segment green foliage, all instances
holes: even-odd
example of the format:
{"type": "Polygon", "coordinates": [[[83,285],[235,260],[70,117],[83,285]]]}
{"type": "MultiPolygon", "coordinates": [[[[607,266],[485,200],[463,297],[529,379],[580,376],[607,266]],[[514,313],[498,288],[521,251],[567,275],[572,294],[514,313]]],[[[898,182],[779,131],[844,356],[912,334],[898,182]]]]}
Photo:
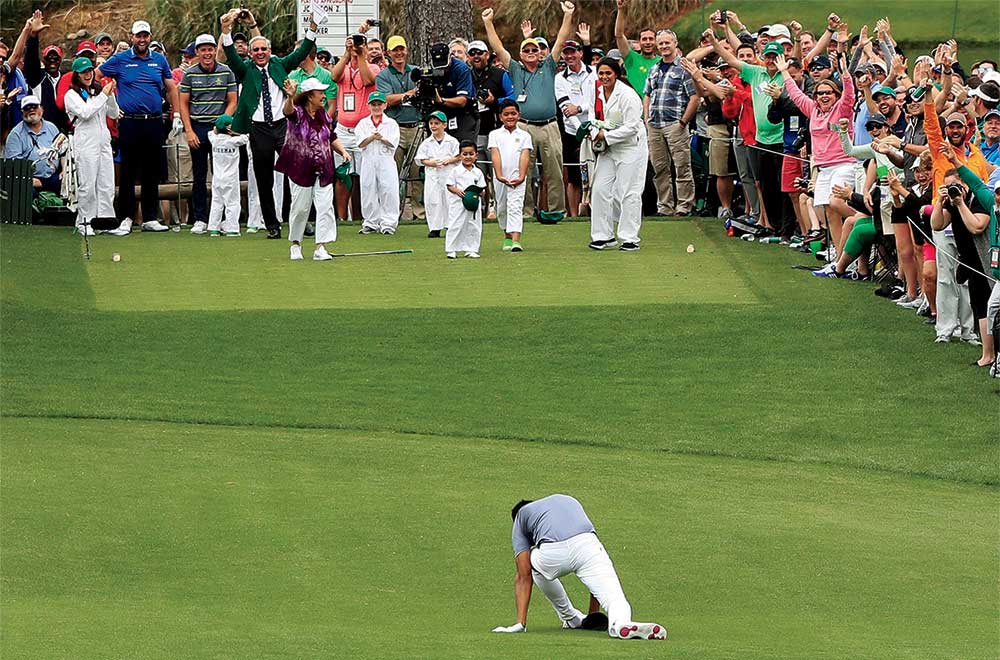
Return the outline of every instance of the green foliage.
{"type": "MultiPolygon", "coordinates": [[[[201,33],[206,32],[216,35],[221,31],[219,17],[238,3],[231,0],[145,0],[148,17],[156,35],[173,50],[183,47],[201,33]]],[[[295,18],[296,2],[289,0],[256,0],[245,4],[253,11],[262,33],[272,41],[274,52],[282,54],[291,49],[297,37],[295,18]]]]}

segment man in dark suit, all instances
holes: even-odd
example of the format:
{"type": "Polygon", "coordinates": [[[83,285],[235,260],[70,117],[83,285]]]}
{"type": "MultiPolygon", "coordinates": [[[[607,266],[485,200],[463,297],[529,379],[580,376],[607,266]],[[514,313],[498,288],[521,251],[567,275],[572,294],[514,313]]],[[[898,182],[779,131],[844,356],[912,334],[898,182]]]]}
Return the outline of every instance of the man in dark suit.
{"type": "Polygon", "coordinates": [[[254,162],[254,172],[264,221],[268,231],[267,239],[279,239],[281,235],[273,194],[274,155],[279,153],[284,145],[287,122],[281,110],[285,100],[284,84],[290,71],[294,70],[314,50],[317,24],[312,20],[303,41],[295,51],[284,57],[272,56],[270,41],[262,36],[254,36],[249,43],[249,59],[240,58],[231,35],[232,26],[243,9],[234,9],[221,16],[222,42],[230,68],[243,86],[234,116],[232,130],[239,133],[249,133],[250,146],[254,162]]]}

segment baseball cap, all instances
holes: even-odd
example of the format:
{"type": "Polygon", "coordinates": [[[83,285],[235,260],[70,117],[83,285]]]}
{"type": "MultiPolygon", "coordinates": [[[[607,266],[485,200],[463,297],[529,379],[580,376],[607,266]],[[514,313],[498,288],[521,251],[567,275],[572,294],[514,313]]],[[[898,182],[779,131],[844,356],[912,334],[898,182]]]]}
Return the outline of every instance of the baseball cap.
{"type": "Polygon", "coordinates": [[[876,67],[882,70],[883,73],[887,72],[887,67],[882,61],[875,60],[868,63],[870,67],[876,67]]]}
{"type": "Polygon", "coordinates": [[[542,47],[546,48],[550,48],[549,44],[545,38],[543,37],[536,37],[536,40],[539,46],[542,47]]]}
{"type": "Polygon", "coordinates": [[[884,114],[880,112],[876,112],[869,117],[865,124],[866,128],[872,125],[879,125],[884,126],[888,125],[888,121],[884,114]]]}
{"type": "Polygon", "coordinates": [[[45,47],[42,51],[42,59],[45,59],[50,54],[54,52],[61,58],[63,56],[63,52],[61,48],[55,45],[50,45],[45,47]]]}
{"type": "Polygon", "coordinates": [[[784,37],[780,37],[775,41],[778,43],[783,45],[788,44],[792,44],[792,41],[788,38],[784,37]]]}
{"type": "Polygon", "coordinates": [[[523,50],[526,45],[533,45],[537,47],[540,47],[539,41],[535,38],[527,38],[522,41],[520,45],[520,49],[523,50]]]}
{"type": "Polygon", "coordinates": [[[194,42],[195,48],[205,44],[216,46],[217,43],[213,35],[205,33],[197,36],[194,42]]]}
{"type": "Polygon", "coordinates": [[[94,44],[99,44],[106,39],[110,41],[114,42],[114,40],[110,34],[102,32],[97,34],[94,39],[94,44]]]}
{"type": "MultiPolygon", "coordinates": [[[[378,102],[386,103],[386,96],[382,92],[376,91],[371,93],[368,97],[368,104],[378,102]]],[[[324,84],[323,89],[327,88],[324,84]]]]}
{"type": "Polygon", "coordinates": [[[31,105],[37,106],[41,105],[40,99],[34,95],[25,95],[21,100],[20,106],[22,110],[31,105]]]}
{"type": "Polygon", "coordinates": [[[185,56],[190,57],[196,57],[196,47],[194,42],[190,42],[182,51],[185,56]]]}
{"type": "Polygon", "coordinates": [[[592,48],[591,51],[592,55],[595,55],[603,58],[606,54],[604,50],[600,48],[592,48]]]}
{"type": "Polygon", "coordinates": [[[790,39],[791,35],[789,29],[783,24],[778,23],[769,26],[767,30],[764,32],[767,36],[774,37],[782,37],[790,39]]]}
{"type": "Polygon", "coordinates": [[[155,40],[150,42],[149,49],[159,49],[160,51],[167,52],[162,42],[158,41],[159,40],[155,40]]]}
{"type": "Polygon", "coordinates": [[[241,32],[235,32],[232,36],[234,41],[238,41],[243,40],[241,41],[248,42],[248,38],[246,34],[241,32]]]}
{"type": "Polygon", "coordinates": [[[810,63],[809,68],[811,70],[823,69],[832,67],[832,63],[828,56],[824,55],[819,55],[813,59],[810,63]]]}
{"type": "Polygon", "coordinates": [[[147,21],[141,20],[136,20],[132,25],[131,30],[131,34],[135,35],[144,32],[151,34],[151,29],[150,25],[147,21]]]}
{"type": "Polygon", "coordinates": [[[570,49],[578,51],[582,49],[579,43],[573,40],[568,40],[564,42],[563,50],[570,49]]]}
{"type": "Polygon", "coordinates": [[[78,43],[76,53],[77,57],[85,52],[96,53],[96,45],[93,41],[85,40],[78,43]]]}
{"type": "Polygon", "coordinates": [[[984,83],[991,82],[1000,85],[1000,72],[995,71],[991,71],[982,75],[981,78],[984,83]]]}
{"type": "Polygon", "coordinates": [[[399,47],[407,47],[407,43],[403,37],[398,35],[395,35],[390,37],[386,43],[386,49],[390,51],[394,50],[399,47]]]}
{"type": "Polygon", "coordinates": [[[1000,109],[992,109],[985,113],[983,117],[983,121],[993,117],[1000,119],[1000,109]]]}
{"type": "Polygon", "coordinates": [[[878,89],[872,91],[873,98],[876,98],[881,95],[886,95],[890,96],[895,97],[895,91],[893,88],[886,86],[879,86],[878,89]]]}
{"type": "Polygon", "coordinates": [[[428,115],[428,119],[433,118],[437,119],[442,122],[446,122],[447,118],[444,112],[440,111],[434,111],[428,115]]]}
{"type": "Polygon", "coordinates": [[[966,115],[961,112],[957,111],[949,114],[946,118],[945,125],[948,125],[954,123],[959,123],[966,127],[968,121],[966,115]]]}
{"type": "Polygon", "coordinates": [[[607,57],[617,60],[622,60],[623,58],[620,50],[616,48],[612,48],[607,53],[607,57]]]}
{"type": "Polygon", "coordinates": [[[476,40],[469,43],[468,52],[476,51],[483,52],[489,52],[489,48],[482,40],[476,40]]]}
{"type": "Polygon", "coordinates": [[[223,114],[218,117],[215,122],[215,127],[221,131],[224,131],[230,128],[233,122],[233,117],[228,114],[223,114]]]}
{"type": "Polygon", "coordinates": [[[762,54],[765,55],[784,55],[784,49],[780,43],[774,42],[769,42],[764,48],[762,54]]]}
{"type": "Polygon", "coordinates": [[[317,79],[310,77],[302,82],[299,87],[299,92],[306,93],[318,90],[325,90],[330,86],[323,83],[317,79]]]}
{"type": "Polygon", "coordinates": [[[72,71],[76,73],[81,73],[94,68],[94,64],[89,58],[80,56],[75,59],[72,64],[72,71]]]}

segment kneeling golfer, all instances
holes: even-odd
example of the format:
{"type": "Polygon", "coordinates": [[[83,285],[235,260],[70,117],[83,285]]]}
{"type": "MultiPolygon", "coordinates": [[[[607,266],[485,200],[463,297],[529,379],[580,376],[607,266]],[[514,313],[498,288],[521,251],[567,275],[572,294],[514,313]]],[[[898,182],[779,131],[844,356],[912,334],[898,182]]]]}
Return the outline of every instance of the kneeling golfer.
{"type": "Polygon", "coordinates": [[[495,628],[493,632],[504,633],[524,632],[533,581],[542,591],[555,609],[565,628],[581,628],[585,616],[573,606],[559,578],[574,572],[608,613],[608,635],[623,639],[666,639],[666,629],[657,623],[633,623],[631,607],[624,594],[614,567],[593,526],[579,501],[569,495],[555,494],[536,501],[522,500],[512,508],[512,539],[516,568],[515,591],[517,622],[512,626],[495,628]]]}

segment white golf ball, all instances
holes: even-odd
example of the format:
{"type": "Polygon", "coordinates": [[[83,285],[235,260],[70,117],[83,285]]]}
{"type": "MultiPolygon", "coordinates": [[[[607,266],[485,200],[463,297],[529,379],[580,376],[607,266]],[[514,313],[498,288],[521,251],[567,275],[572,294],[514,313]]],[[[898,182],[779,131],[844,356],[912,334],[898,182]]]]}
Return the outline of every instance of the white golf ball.
{"type": "Polygon", "coordinates": [[[115,262],[120,262],[121,260],[121,255],[118,253],[113,253],[112,257],[112,261],[115,262]]]}
{"type": "Polygon", "coordinates": [[[695,248],[693,244],[689,244],[686,249],[687,252],[689,253],[693,253],[695,252],[695,248]]]}

